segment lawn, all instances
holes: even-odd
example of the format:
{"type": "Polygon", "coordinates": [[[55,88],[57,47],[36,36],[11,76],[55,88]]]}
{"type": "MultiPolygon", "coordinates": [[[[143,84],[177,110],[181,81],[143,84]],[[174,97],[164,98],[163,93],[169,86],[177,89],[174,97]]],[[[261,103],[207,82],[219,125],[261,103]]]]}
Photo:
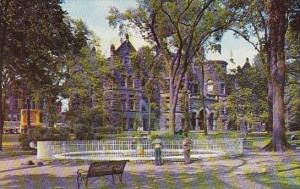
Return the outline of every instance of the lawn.
{"type": "MultiPolygon", "coordinates": [[[[209,188],[218,189],[229,188],[227,189],[235,188],[272,189],[270,188],[295,189],[300,188],[300,150],[283,153],[273,153],[259,152],[258,150],[271,139],[267,136],[258,136],[248,135],[246,139],[253,142],[249,148],[245,150],[244,156],[236,157],[201,159],[193,162],[192,164],[186,165],[181,162],[166,162],[161,166],[155,166],[148,162],[129,162],[126,166],[122,185],[118,182],[114,185],[110,182],[102,178],[91,179],[88,189],[97,189],[101,188],[106,189],[116,188],[124,189],[131,188],[152,189],[168,188],[172,189],[209,188]]],[[[30,159],[36,162],[38,161],[35,156],[29,155],[21,156],[0,156],[0,189],[20,188],[29,189],[41,188],[46,189],[58,188],[71,189],[76,188],[76,172],[78,168],[87,169],[90,162],[82,161],[60,161],[44,162],[45,166],[27,166],[22,164],[30,159]]],[[[216,133],[212,138],[224,138],[225,134],[229,138],[233,138],[238,137],[233,133],[228,134],[216,133]]],[[[206,138],[203,134],[197,134],[201,137],[206,138]]]]}

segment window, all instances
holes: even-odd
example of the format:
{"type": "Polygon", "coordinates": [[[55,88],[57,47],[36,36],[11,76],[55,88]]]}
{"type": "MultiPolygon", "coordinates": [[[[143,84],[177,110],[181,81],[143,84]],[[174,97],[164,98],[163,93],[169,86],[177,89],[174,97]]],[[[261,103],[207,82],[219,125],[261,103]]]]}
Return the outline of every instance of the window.
{"type": "Polygon", "coordinates": [[[170,121],[167,117],[166,122],[166,128],[169,128],[170,121]]]}
{"type": "Polygon", "coordinates": [[[169,79],[165,79],[164,86],[164,90],[169,90],[169,81],[170,83],[169,79]]]}
{"type": "Polygon", "coordinates": [[[124,131],[127,131],[128,129],[126,125],[127,119],[128,118],[123,118],[123,127],[124,131]]]}
{"type": "Polygon", "coordinates": [[[146,112],[147,110],[147,104],[143,99],[142,104],[142,112],[146,112]]]}
{"type": "Polygon", "coordinates": [[[223,106],[221,109],[221,115],[225,115],[226,113],[226,107],[223,106]]]}
{"type": "Polygon", "coordinates": [[[148,119],[145,119],[144,117],[143,122],[143,130],[146,131],[148,130],[148,119]]]}
{"type": "Polygon", "coordinates": [[[182,118],[181,121],[181,129],[183,130],[185,127],[185,118],[182,118]]]}
{"type": "Polygon", "coordinates": [[[23,108],[23,104],[22,99],[17,99],[17,105],[19,109],[23,108]]]}
{"type": "Polygon", "coordinates": [[[199,85],[197,84],[191,84],[191,93],[194,94],[198,94],[199,92],[199,85]]]}
{"type": "Polygon", "coordinates": [[[121,87],[125,87],[125,84],[126,76],[123,75],[121,78],[120,85],[121,83],[121,87]]]}
{"type": "Polygon", "coordinates": [[[128,76],[127,81],[127,87],[129,88],[133,87],[133,80],[131,76],[128,76]]]}
{"type": "Polygon", "coordinates": [[[112,99],[110,99],[109,103],[111,104],[109,105],[111,109],[114,109],[114,100],[112,99]]]}
{"type": "Polygon", "coordinates": [[[135,80],[133,78],[131,82],[132,82],[132,88],[135,88],[135,80]]]}
{"type": "Polygon", "coordinates": [[[129,110],[133,110],[131,111],[135,110],[135,100],[134,99],[130,99],[129,102],[129,110]]]}
{"type": "Polygon", "coordinates": [[[222,82],[220,84],[220,93],[221,95],[225,95],[225,91],[226,93],[225,88],[225,84],[226,83],[222,82]]]}
{"type": "Polygon", "coordinates": [[[222,64],[223,71],[227,72],[226,71],[226,64],[222,64]]]}
{"type": "Polygon", "coordinates": [[[126,99],[121,99],[121,109],[122,111],[126,111],[126,99]]]}
{"type": "Polygon", "coordinates": [[[210,94],[214,94],[214,84],[212,80],[208,80],[207,83],[207,93],[210,94]]]}
{"type": "Polygon", "coordinates": [[[170,105],[170,101],[169,97],[165,97],[165,103],[163,105],[164,109],[166,112],[170,110],[170,106],[168,105],[170,105]]]}
{"type": "Polygon", "coordinates": [[[129,118],[129,130],[133,130],[134,128],[134,119],[133,118],[129,118]]]}

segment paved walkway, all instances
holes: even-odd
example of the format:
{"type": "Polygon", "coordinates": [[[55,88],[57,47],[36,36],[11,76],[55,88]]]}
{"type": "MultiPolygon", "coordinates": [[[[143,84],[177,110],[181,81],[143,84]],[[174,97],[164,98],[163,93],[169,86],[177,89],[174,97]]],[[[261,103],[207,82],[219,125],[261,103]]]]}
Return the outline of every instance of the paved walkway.
{"type": "MultiPolygon", "coordinates": [[[[118,182],[114,185],[104,179],[91,179],[88,188],[92,189],[107,188],[124,188],[159,189],[161,188],[180,189],[184,188],[189,189],[193,188],[197,189],[202,188],[251,188],[255,189],[288,188],[300,188],[300,152],[293,152],[288,154],[247,152],[245,156],[237,158],[201,160],[193,162],[192,164],[186,165],[181,162],[166,162],[162,167],[155,166],[150,163],[141,163],[129,162],[126,166],[122,185],[118,182]]],[[[22,165],[32,159],[35,163],[39,161],[32,155],[25,156],[5,157],[0,155],[0,189],[54,189],[73,189],[77,187],[76,182],[76,172],[79,168],[84,169],[88,169],[88,162],[70,161],[62,161],[44,162],[45,166],[34,166],[22,165]]]]}

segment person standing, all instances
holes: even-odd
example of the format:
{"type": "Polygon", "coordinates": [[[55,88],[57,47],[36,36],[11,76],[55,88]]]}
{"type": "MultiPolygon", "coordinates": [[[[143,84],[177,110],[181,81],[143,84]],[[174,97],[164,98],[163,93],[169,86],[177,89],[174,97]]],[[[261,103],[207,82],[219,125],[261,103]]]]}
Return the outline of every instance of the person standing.
{"type": "Polygon", "coordinates": [[[156,135],[155,139],[152,143],[153,146],[154,144],[155,156],[155,165],[159,165],[159,167],[162,163],[161,152],[162,144],[162,140],[158,137],[160,136],[156,135]]]}
{"type": "Polygon", "coordinates": [[[192,141],[189,137],[188,139],[188,133],[185,132],[184,134],[184,138],[185,137],[183,141],[184,157],[184,162],[185,164],[189,164],[191,163],[190,154],[191,147],[192,141]]]}

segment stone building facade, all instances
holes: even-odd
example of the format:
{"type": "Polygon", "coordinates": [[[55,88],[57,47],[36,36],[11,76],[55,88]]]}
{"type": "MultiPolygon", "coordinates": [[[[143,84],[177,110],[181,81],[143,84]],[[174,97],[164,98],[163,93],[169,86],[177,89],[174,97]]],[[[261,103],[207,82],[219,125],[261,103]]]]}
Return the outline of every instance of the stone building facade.
{"type": "Polygon", "coordinates": [[[108,125],[115,127],[122,126],[124,131],[130,131],[137,130],[137,126],[138,127],[142,125],[143,117],[146,113],[145,105],[144,101],[142,97],[142,85],[141,81],[135,71],[134,72],[132,63],[129,58],[131,52],[135,50],[129,40],[127,35],[126,39],[117,50],[112,44],[110,51],[111,52],[110,56],[107,60],[107,63],[110,69],[110,73],[106,75],[106,80],[103,85],[104,89],[105,108],[107,112],[108,121],[108,125]]]}
{"type": "MultiPolygon", "coordinates": [[[[210,60],[205,62],[202,67],[192,64],[186,75],[187,81],[187,91],[182,91],[179,95],[176,109],[175,120],[175,131],[179,131],[184,129],[186,124],[186,110],[188,113],[190,130],[204,130],[204,124],[208,125],[208,130],[227,129],[227,121],[225,100],[226,98],[225,79],[227,70],[227,62],[220,60],[210,60]],[[217,113],[213,107],[216,104],[222,107],[217,113]],[[185,108],[187,105],[188,109],[185,108]]],[[[168,86],[166,87],[161,86],[162,89],[160,95],[161,96],[160,105],[161,112],[159,120],[160,120],[159,125],[161,130],[167,130],[169,121],[169,99],[168,86]]],[[[164,78],[165,83],[169,83],[168,78],[164,78]]]]}
{"type": "MultiPolygon", "coordinates": [[[[111,56],[106,60],[110,68],[110,72],[106,77],[104,84],[104,93],[105,105],[108,116],[108,124],[113,127],[122,125],[124,131],[142,130],[148,130],[148,103],[145,97],[145,92],[143,89],[143,84],[138,73],[133,70],[133,65],[130,59],[130,53],[135,51],[127,36],[125,41],[116,49],[112,44],[111,49],[111,56]]],[[[204,130],[204,121],[208,126],[208,130],[221,129],[226,129],[226,112],[225,107],[218,112],[215,112],[212,107],[217,101],[220,104],[224,103],[226,96],[225,82],[224,81],[226,76],[227,62],[220,60],[209,60],[204,63],[203,68],[193,64],[186,74],[188,90],[183,90],[179,95],[175,118],[175,131],[182,130],[187,122],[186,117],[188,111],[190,130],[204,130]]],[[[163,78],[158,90],[159,96],[158,102],[159,106],[159,115],[152,115],[155,126],[151,126],[151,129],[164,131],[168,130],[169,120],[169,100],[168,85],[169,81],[168,77],[160,73],[160,76],[163,78]]]]}

